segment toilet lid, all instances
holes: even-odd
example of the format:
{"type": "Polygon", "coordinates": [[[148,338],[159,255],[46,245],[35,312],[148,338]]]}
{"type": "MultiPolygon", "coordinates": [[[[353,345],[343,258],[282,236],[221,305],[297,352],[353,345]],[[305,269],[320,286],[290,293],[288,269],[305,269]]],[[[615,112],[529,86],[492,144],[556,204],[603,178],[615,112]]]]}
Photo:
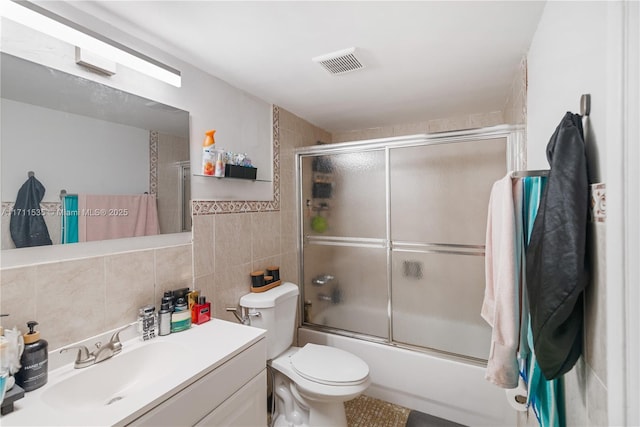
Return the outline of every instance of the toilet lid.
{"type": "Polygon", "coordinates": [[[290,362],[295,372],[306,379],[323,384],[334,385],[352,385],[361,383],[368,377],[369,371],[369,367],[363,360],[352,354],[343,350],[337,348],[321,345],[311,344],[307,344],[290,358],[290,362]]]}

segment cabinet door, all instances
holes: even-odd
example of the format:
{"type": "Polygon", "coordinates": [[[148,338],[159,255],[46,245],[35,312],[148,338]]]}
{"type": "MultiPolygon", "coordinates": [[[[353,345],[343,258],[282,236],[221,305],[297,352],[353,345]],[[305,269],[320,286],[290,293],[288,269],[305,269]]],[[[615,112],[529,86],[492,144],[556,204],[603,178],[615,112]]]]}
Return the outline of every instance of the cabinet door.
{"type": "Polygon", "coordinates": [[[203,426],[217,427],[221,426],[232,427],[267,426],[266,369],[258,375],[240,389],[204,418],[197,423],[196,426],[203,426]]]}
{"type": "MultiPolygon", "coordinates": [[[[130,425],[156,427],[165,426],[169,427],[194,425],[213,410],[221,405],[251,381],[265,369],[266,361],[266,340],[262,339],[260,341],[233,357],[222,365],[171,397],[131,423],[130,425]]],[[[266,384],[263,391],[263,396],[266,396],[266,384]]]]}

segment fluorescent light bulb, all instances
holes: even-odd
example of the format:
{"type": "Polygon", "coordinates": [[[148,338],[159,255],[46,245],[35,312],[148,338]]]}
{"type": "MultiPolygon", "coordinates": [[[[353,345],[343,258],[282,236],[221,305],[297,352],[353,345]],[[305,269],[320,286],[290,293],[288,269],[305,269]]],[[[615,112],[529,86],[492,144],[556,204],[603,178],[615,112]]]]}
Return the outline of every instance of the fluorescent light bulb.
{"type": "Polygon", "coordinates": [[[89,51],[157,79],[177,87],[181,87],[181,77],[179,72],[162,67],[122,49],[62,23],[50,17],[46,16],[13,1],[1,0],[0,5],[0,16],[21,24],[70,44],[89,51]]]}

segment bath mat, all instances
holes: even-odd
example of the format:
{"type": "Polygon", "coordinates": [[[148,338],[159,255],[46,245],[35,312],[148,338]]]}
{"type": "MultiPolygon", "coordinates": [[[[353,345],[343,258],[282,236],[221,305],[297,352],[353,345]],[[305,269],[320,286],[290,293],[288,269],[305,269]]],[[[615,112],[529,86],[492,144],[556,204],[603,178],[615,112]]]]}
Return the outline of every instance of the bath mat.
{"type": "Polygon", "coordinates": [[[464,427],[463,425],[447,420],[433,416],[428,414],[413,410],[411,410],[406,423],[406,427],[464,427]]]}
{"type": "Polygon", "coordinates": [[[348,427],[404,427],[406,423],[411,410],[407,408],[367,396],[362,395],[354,399],[345,403],[345,409],[348,427]]]}

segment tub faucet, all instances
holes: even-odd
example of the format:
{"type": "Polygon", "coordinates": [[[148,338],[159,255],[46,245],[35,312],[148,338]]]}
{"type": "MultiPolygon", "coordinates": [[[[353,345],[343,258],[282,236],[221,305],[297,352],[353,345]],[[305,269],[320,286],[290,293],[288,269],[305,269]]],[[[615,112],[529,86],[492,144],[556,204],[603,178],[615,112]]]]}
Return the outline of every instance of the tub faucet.
{"type": "Polygon", "coordinates": [[[323,274],[325,275],[319,275],[312,279],[312,284],[316,286],[322,286],[334,280],[335,278],[334,276],[327,274],[323,274]]]}
{"type": "Polygon", "coordinates": [[[91,353],[85,345],[77,345],[64,348],[59,351],[62,353],[72,349],[78,349],[77,357],[74,363],[74,368],[79,369],[101,362],[112,357],[122,351],[123,346],[119,338],[119,334],[131,326],[133,325],[131,324],[122,328],[115,332],[108,343],[103,346],[100,341],[96,343],[96,349],[91,353]]]}
{"type": "Polygon", "coordinates": [[[332,304],[339,304],[342,300],[342,293],[340,289],[336,287],[329,294],[319,293],[317,295],[318,300],[330,302],[332,304]]]}

